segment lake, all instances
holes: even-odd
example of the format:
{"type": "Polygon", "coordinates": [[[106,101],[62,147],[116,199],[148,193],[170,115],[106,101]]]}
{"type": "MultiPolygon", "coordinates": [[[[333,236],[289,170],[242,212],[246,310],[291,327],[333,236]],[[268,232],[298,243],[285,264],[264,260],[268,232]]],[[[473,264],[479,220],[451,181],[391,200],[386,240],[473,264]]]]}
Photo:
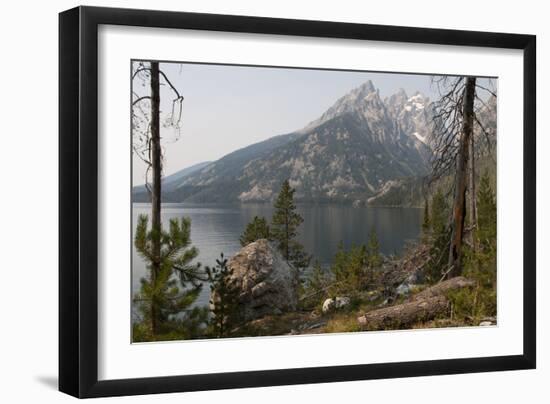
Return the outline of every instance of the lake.
{"type": "MultiPolygon", "coordinates": [[[[305,220],[299,229],[299,238],[308,253],[313,255],[312,264],[316,259],[324,266],[329,265],[341,240],[346,248],[367,243],[370,231],[374,228],[379,239],[381,252],[386,255],[400,253],[407,241],[412,241],[418,238],[421,231],[422,209],[412,208],[368,207],[353,207],[349,205],[311,204],[297,205],[297,209],[305,220]]],[[[228,259],[240,249],[239,238],[245,227],[254,216],[264,216],[270,221],[273,210],[271,204],[182,204],[172,203],[162,205],[162,220],[166,225],[170,219],[185,216],[191,218],[191,234],[192,244],[200,250],[197,261],[205,265],[213,266],[222,251],[228,259]]],[[[132,293],[138,292],[140,287],[140,278],[145,275],[145,264],[138,255],[134,246],[132,261],[132,293]]],[[[133,203],[133,224],[134,228],[139,214],[150,214],[150,203],[133,203]]],[[[209,300],[209,288],[205,286],[196,304],[207,305],[209,300]]]]}

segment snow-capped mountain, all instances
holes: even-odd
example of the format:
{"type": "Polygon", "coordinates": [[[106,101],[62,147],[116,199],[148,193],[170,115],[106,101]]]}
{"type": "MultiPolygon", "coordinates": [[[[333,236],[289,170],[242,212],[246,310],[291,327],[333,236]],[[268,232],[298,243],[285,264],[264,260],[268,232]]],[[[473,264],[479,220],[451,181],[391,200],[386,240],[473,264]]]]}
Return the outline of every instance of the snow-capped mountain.
{"type": "Polygon", "coordinates": [[[339,99],[317,119],[296,132],[272,138],[236,151],[182,178],[180,183],[162,196],[167,201],[190,202],[269,201],[275,197],[283,180],[289,179],[292,186],[296,188],[296,199],[304,201],[337,201],[364,202],[384,188],[389,182],[408,177],[416,177],[427,173],[430,151],[429,144],[432,107],[428,98],[419,93],[409,96],[403,90],[383,100],[372,82],[368,81],[339,99]]]}

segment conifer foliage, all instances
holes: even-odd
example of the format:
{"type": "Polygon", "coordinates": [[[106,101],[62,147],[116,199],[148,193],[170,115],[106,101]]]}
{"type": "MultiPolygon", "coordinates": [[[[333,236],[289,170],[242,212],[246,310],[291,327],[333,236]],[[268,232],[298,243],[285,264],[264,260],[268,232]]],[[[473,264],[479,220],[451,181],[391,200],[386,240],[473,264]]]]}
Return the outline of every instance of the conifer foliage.
{"type": "Polygon", "coordinates": [[[239,240],[242,247],[247,245],[260,239],[270,239],[270,229],[266,219],[262,217],[255,216],[251,222],[247,226],[245,230],[241,236],[239,240]]]}
{"type": "Polygon", "coordinates": [[[212,268],[205,267],[211,281],[210,287],[211,291],[211,297],[210,302],[212,317],[210,321],[210,333],[214,336],[219,338],[231,336],[231,332],[241,321],[241,316],[239,310],[239,290],[235,280],[232,278],[233,270],[227,266],[227,260],[222,253],[216,261],[216,266],[212,268]]]}
{"type": "Polygon", "coordinates": [[[379,243],[377,235],[373,228],[370,233],[367,245],[357,246],[352,246],[347,252],[342,242],[339,243],[337,251],[333,259],[331,267],[331,271],[335,285],[331,288],[331,293],[335,295],[341,294],[348,295],[353,295],[370,287],[375,283],[383,260],[379,250],[379,243]]]}
{"type": "Polygon", "coordinates": [[[448,204],[442,191],[437,189],[432,199],[431,214],[429,221],[430,226],[428,235],[431,240],[430,254],[431,260],[428,264],[426,270],[426,276],[429,283],[435,283],[440,281],[447,268],[447,257],[450,240],[450,227],[448,223],[448,219],[450,212],[448,204]]]}
{"type": "Polygon", "coordinates": [[[462,291],[451,296],[456,316],[474,320],[474,324],[486,317],[493,317],[497,316],[496,291],[497,275],[496,271],[497,225],[497,208],[494,195],[488,175],[484,175],[481,179],[477,195],[478,205],[478,227],[476,231],[475,238],[477,244],[476,248],[467,248],[465,252],[464,267],[464,275],[475,281],[476,285],[472,291],[462,291]]]}
{"type": "Polygon", "coordinates": [[[134,328],[134,341],[145,340],[194,338],[206,319],[206,310],[197,308],[189,310],[190,306],[195,302],[201,290],[204,277],[201,273],[200,264],[190,264],[198,256],[198,250],[194,247],[190,247],[190,232],[191,224],[189,218],[171,219],[168,231],[153,229],[148,230],[148,215],[140,215],[136,229],[135,240],[135,246],[138,253],[146,263],[148,271],[148,276],[141,279],[141,290],[135,297],[141,316],[141,320],[134,328]],[[157,254],[157,246],[160,246],[157,254]]]}
{"type": "Polygon", "coordinates": [[[478,221],[477,238],[479,243],[485,251],[493,249],[496,249],[496,234],[497,230],[496,226],[497,222],[497,209],[494,192],[491,187],[489,177],[488,175],[484,175],[481,179],[478,194],[478,221]]]}
{"type": "Polygon", "coordinates": [[[294,200],[294,195],[295,191],[290,185],[287,179],[283,183],[280,191],[274,205],[275,211],[272,218],[271,233],[271,237],[276,243],[279,250],[285,259],[296,268],[301,269],[306,268],[309,264],[311,257],[304,251],[304,247],[296,239],[298,232],[298,228],[304,220],[298,212],[294,200]]]}
{"type": "Polygon", "coordinates": [[[342,242],[340,242],[332,263],[331,269],[334,279],[334,284],[331,290],[333,297],[343,294],[348,295],[355,293],[365,288],[368,282],[367,271],[368,254],[366,246],[354,246],[348,251],[345,250],[342,242]]]}
{"type": "Polygon", "coordinates": [[[304,309],[309,309],[316,306],[320,303],[324,301],[324,299],[328,297],[329,291],[332,281],[331,272],[324,270],[318,260],[316,260],[311,271],[305,281],[303,287],[301,300],[301,304],[304,309]]]}
{"type": "Polygon", "coordinates": [[[476,237],[478,248],[470,253],[469,266],[466,268],[468,273],[479,282],[480,286],[484,288],[496,293],[496,260],[497,238],[497,209],[494,192],[491,187],[489,177],[486,175],[481,178],[478,194],[478,228],[476,232],[476,237]]]}
{"type": "Polygon", "coordinates": [[[429,234],[431,229],[430,215],[428,199],[426,198],[425,200],[422,227],[422,232],[425,239],[429,234]]]}
{"type": "Polygon", "coordinates": [[[366,248],[367,254],[367,265],[369,270],[375,270],[379,268],[382,263],[382,257],[380,253],[380,246],[378,238],[376,231],[373,228],[370,233],[368,243],[366,248]]]}

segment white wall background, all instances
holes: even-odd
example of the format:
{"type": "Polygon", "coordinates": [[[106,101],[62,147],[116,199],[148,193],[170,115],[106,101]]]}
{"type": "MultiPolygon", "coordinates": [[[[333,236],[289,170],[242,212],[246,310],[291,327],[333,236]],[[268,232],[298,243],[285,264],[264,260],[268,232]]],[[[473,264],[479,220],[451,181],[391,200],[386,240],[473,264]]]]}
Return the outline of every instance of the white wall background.
{"type": "MultiPolygon", "coordinates": [[[[55,4],[35,1],[5,2],[2,6],[0,29],[0,112],[0,167],[2,190],[0,201],[0,367],[1,401],[6,403],[33,402],[49,403],[68,402],[71,398],[56,391],[57,379],[57,23],[57,12],[78,5],[75,1],[61,0],[55,4]]],[[[546,270],[550,260],[543,252],[550,242],[550,235],[544,231],[550,227],[549,212],[545,207],[550,201],[550,192],[545,180],[550,171],[550,160],[544,160],[543,151],[550,148],[550,139],[545,135],[550,129],[545,113],[549,108],[550,79],[544,72],[550,72],[550,29],[544,2],[529,0],[514,2],[461,0],[459,4],[445,5],[440,1],[384,1],[372,2],[345,0],[323,3],[319,1],[189,0],[182,2],[159,1],[111,1],[90,1],[88,5],[160,9],[399,25],[529,33],[538,35],[538,196],[538,285],[548,285],[550,277],[546,270]]],[[[545,385],[550,378],[550,352],[548,348],[550,325],[547,315],[550,297],[543,287],[538,287],[538,369],[533,371],[509,372],[267,388],[120,398],[108,402],[147,403],[213,403],[217,401],[248,403],[314,402],[327,403],[352,401],[371,402],[444,403],[485,402],[546,402],[549,395],[545,385]]]]}

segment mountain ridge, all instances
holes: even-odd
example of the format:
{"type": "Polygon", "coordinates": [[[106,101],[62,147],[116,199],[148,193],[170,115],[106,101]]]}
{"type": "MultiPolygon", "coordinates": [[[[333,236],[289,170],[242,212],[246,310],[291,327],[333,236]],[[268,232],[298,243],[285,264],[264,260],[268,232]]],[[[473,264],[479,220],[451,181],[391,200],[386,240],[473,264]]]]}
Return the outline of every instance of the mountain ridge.
{"type": "Polygon", "coordinates": [[[293,132],[273,137],[237,150],[183,177],[176,186],[163,192],[163,200],[169,202],[268,202],[274,198],[283,180],[288,178],[296,191],[296,197],[298,201],[367,203],[368,199],[380,192],[388,181],[423,175],[428,171],[430,126],[433,107],[428,98],[417,92],[410,98],[403,89],[383,100],[374,85],[370,80],[341,97],[316,120],[293,132]]]}

